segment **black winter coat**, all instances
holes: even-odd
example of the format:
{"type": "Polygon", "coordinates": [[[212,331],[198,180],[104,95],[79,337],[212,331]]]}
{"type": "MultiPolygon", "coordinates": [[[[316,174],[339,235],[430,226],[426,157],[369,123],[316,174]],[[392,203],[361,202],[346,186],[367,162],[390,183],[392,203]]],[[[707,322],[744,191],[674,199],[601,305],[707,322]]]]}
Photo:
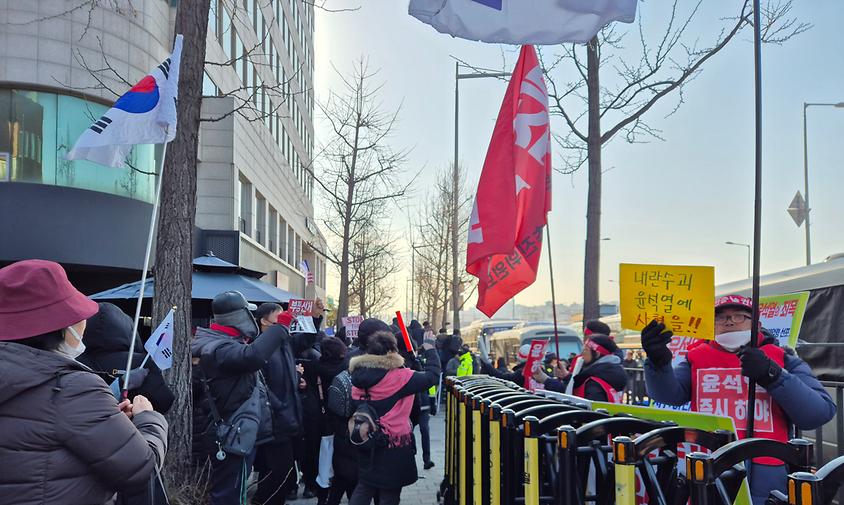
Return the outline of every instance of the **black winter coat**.
{"type": "MultiPolygon", "coordinates": [[[[351,444],[348,431],[348,418],[337,415],[326,409],[323,418],[324,433],[334,433],[334,441],[333,466],[335,474],[347,482],[356,482],[358,478],[358,452],[356,447],[351,444]]],[[[323,393],[323,405],[328,396],[328,389],[336,376],[348,368],[346,359],[338,360],[329,360],[323,356],[313,365],[320,379],[323,393]]]]}
{"type": "MultiPolygon", "coordinates": [[[[259,371],[288,336],[287,330],[282,325],[275,325],[269,330],[260,335],[252,342],[247,344],[245,337],[238,335],[232,336],[237,330],[212,324],[210,329],[199,328],[191,347],[192,357],[200,359],[194,369],[194,379],[193,390],[195,395],[194,400],[194,452],[213,453],[216,449],[214,442],[213,417],[210,412],[210,405],[201,382],[203,376],[207,380],[209,390],[221,417],[225,419],[250,397],[257,383],[259,371]]],[[[262,424],[271,422],[271,419],[262,420],[262,424]]]]}
{"type": "MultiPolygon", "coordinates": [[[[624,391],[628,377],[617,356],[613,355],[603,357],[599,360],[584,366],[579,374],[573,377],[575,390],[592,377],[599,378],[606,382],[614,389],[619,392],[624,391]]],[[[584,389],[584,398],[591,401],[605,402],[609,400],[603,388],[596,381],[588,381],[584,389]]],[[[564,392],[572,376],[570,375],[561,381],[556,379],[548,379],[545,383],[545,388],[552,391],[564,392]]]]}
{"type": "Polygon", "coordinates": [[[272,354],[262,370],[267,385],[273,417],[273,432],[276,441],[286,441],[300,433],[303,425],[303,408],[298,392],[298,376],[295,356],[304,349],[308,348],[314,344],[315,334],[296,333],[289,335],[282,325],[273,325],[263,334],[274,333],[285,333],[282,343],[272,354]]]}

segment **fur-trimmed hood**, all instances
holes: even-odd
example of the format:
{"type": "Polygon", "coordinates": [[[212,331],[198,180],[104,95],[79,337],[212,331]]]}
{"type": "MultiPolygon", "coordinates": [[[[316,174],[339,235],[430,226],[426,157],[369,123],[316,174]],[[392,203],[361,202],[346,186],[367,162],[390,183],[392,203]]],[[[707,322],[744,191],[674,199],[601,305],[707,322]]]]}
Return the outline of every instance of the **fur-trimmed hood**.
{"type": "Polygon", "coordinates": [[[349,368],[349,373],[354,373],[356,369],[362,369],[366,368],[373,369],[379,369],[387,371],[394,369],[404,367],[404,359],[399,353],[389,353],[385,355],[379,355],[365,354],[353,357],[350,361],[349,368]]]}

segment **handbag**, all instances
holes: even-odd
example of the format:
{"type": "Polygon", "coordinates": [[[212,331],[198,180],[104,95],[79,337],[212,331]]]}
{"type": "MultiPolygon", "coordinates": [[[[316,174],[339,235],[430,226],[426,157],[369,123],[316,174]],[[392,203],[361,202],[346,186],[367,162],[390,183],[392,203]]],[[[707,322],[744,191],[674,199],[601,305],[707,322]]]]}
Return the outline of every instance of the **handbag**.
{"type": "Polygon", "coordinates": [[[215,456],[217,460],[221,461],[225,459],[227,454],[240,457],[246,457],[254,448],[258,439],[258,435],[260,424],[261,400],[259,381],[255,385],[250,396],[234,411],[228,419],[223,420],[217,408],[216,403],[211,394],[207,379],[203,376],[201,380],[214,422],[215,440],[218,449],[215,456]]]}

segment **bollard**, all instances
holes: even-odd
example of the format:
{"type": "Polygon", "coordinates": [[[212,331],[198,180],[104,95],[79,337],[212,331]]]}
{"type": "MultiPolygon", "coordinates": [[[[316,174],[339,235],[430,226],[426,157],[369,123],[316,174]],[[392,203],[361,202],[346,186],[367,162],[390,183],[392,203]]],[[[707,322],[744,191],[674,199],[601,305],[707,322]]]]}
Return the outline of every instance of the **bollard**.
{"type": "Polygon", "coordinates": [[[501,438],[501,406],[493,404],[489,410],[489,429],[490,433],[489,438],[489,470],[490,474],[489,483],[489,505],[501,505],[501,438]]]}
{"type": "Polygon", "coordinates": [[[615,505],[636,505],[636,480],[635,473],[637,461],[637,456],[634,442],[630,437],[624,436],[618,436],[613,439],[614,470],[615,474],[615,505]]]}
{"type": "Polygon", "coordinates": [[[470,395],[469,405],[471,409],[472,425],[472,454],[471,458],[472,466],[472,485],[473,489],[472,496],[472,501],[473,505],[481,505],[482,467],[483,452],[482,447],[481,416],[481,404],[477,395],[470,395]]]}
{"type": "Polygon", "coordinates": [[[788,476],[788,501],[789,505],[824,505],[817,502],[820,496],[819,487],[821,481],[819,477],[813,474],[805,472],[797,472],[788,476]]]}
{"type": "Polygon", "coordinates": [[[557,429],[558,484],[557,495],[560,505],[575,505],[578,501],[578,487],[576,475],[577,468],[576,453],[577,449],[576,434],[575,428],[570,425],[562,426],[557,429]]]}
{"type": "Polygon", "coordinates": [[[461,505],[474,505],[472,496],[473,486],[472,482],[473,478],[473,469],[472,464],[474,455],[472,454],[473,450],[472,409],[472,398],[468,392],[463,396],[461,406],[465,415],[460,427],[461,433],[461,450],[463,453],[460,463],[461,467],[461,474],[464,478],[461,487],[461,505]]]}
{"type": "Polygon", "coordinates": [[[690,488],[690,505],[709,505],[709,487],[714,479],[713,475],[712,462],[711,457],[707,454],[696,452],[686,456],[686,468],[687,478],[690,488]]]}
{"type": "Polygon", "coordinates": [[[814,444],[804,439],[797,438],[789,440],[788,445],[796,450],[797,456],[796,460],[793,465],[793,471],[807,473],[811,473],[814,462],[814,444]]]}
{"type": "Polygon", "coordinates": [[[525,505],[540,505],[540,500],[539,449],[539,443],[537,429],[540,420],[533,416],[529,416],[524,419],[523,429],[524,433],[524,485],[525,505]]]}
{"type": "Polygon", "coordinates": [[[467,415],[465,401],[465,394],[459,390],[456,400],[459,413],[457,427],[458,435],[457,439],[458,451],[457,463],[458,469],[458,476],[457,495],[459,505],[468,505],[466,487],[467,483],[466,466],[466,442],[467,436],[465,428],[467,421],[467,415]]]}
{"type": "MultiPolygon", "coordinates": [[[[504,505],[509,505],[515,503],[515,490],[513,489],[512,480],[505,471],[510,472],[518,471],[521,467],[514,469],[512,458],[513,452],[509,446],[509,434],[511,430],[511,426],[515,424],[516,420],[515,412],[509,409],[504,409],[501,414],[501,434],[502,458],[501,487],[500,485],[502,499],[501,500],[504,505]]],[[[523,473],[523,470],[518,473],[523,473]]]]}

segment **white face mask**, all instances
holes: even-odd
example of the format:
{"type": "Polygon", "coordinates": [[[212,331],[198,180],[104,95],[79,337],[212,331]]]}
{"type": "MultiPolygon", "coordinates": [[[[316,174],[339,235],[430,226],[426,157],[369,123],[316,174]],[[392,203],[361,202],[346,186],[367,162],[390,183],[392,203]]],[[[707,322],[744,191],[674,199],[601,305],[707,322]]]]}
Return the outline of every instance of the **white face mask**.
{"type": "Polygon", "coordinates": [[[741,347],[749,343],[751,334],[750,330],[745,330],[741,331],[736,331],[724,333],[715,336],[715,340],[721,347],[730,352],[736,352],[741,347]]]}
{"type": "Polygon", "coordinates": [[[68,327],[67,329],[78,342],[78,345],[74,347],[70,345],[65,341],[61,342],[56,351],[65,355],[74,360],[85,351],[85,346],[80,335],[78,333],[73,327],[68,327]]]}

